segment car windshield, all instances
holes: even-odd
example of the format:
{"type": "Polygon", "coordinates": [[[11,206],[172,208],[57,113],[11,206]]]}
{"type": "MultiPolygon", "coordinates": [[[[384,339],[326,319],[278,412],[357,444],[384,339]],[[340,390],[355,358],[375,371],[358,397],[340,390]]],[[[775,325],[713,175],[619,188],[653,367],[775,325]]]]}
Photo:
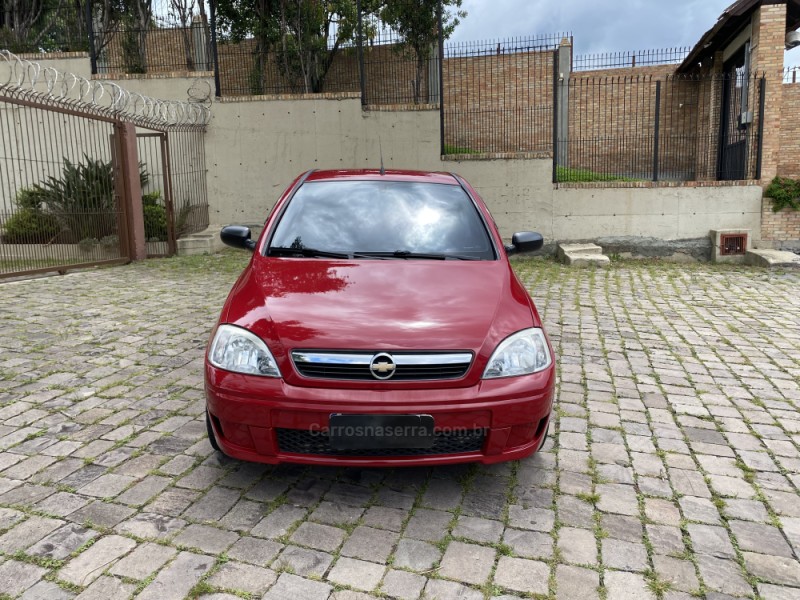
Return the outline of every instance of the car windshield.
{"type": "Polygon", "coordinates": [[[364,180],[360,181],[329,181],[307,182],[296,192],[277,225],[268,250],[269,254],[295,256],[324,256],[339,253],[347,256],[366,257],[492,260],[496,258],[489,234],[473,202],[460,186],[441,184],[409,182],[364,180]]]}

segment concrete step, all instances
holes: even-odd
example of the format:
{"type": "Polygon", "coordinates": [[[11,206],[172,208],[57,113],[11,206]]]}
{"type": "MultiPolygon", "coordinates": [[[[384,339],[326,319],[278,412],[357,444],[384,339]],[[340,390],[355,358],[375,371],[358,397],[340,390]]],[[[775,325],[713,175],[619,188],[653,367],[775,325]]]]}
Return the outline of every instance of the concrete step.
{"type": "Polygon", "coordinates": [[[207,254],[213,254],[222,250],[224,246],[219,236],[219,228],[210,228],[203,231],[183,237],[177,240],[177,252],[179,256],[185,256],[207,254]]]}
{"type": "Polygon", "coordinates": [[[610,259],[606,256],[602,254],[602,248],[595,244],[559,244],[557,248],[557,256],[560,262],[570,266],[579,267],[585,267],[594,266],[603,267],[610,264],[610,259]]]}
{"type": "Polygon", "coordinates": [[[602,248],[596,244],[590,243],[584,244],[558,244],[557,249],[557,257],[562,261],[567,253],[573,254],[602,255],[602,248]]]}
{"type": "Polygon", "coordinates": [[[610,261],[609,257],[601,254],[578,254],[566,253],[563,261],[565,265],[576,267],[588,267],[592,266],[599,267],[604,267],[610,265],[610,261]]]}
{"type": "Polygon", "coordinates": [[[791,267],[800,268],[800,256],[792,252],[766,249],[759,249],[755,250],[748,250],[745,257],[745,262],[750,265],[771,268],[782,268],[791,267]]]}

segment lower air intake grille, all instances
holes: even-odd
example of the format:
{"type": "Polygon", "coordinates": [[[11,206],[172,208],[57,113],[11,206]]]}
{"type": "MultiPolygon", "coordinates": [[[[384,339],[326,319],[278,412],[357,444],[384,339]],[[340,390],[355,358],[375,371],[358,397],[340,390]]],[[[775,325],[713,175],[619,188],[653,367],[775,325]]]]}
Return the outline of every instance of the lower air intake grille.
{"type": "Polygon", "coordinates": [[[436,433],[434,446],[429,448],[375,449],[353,450],[336,450],[331,447],[327,436],[319,432],[305,430],[277,428],[277,435],[279,448],[282,453],[291,453],[313,455],[346,456],[414,456],[452,454],[476,452],[481,450],[485,437],[485,430],[476,430],[442,433],[436,433]]]}

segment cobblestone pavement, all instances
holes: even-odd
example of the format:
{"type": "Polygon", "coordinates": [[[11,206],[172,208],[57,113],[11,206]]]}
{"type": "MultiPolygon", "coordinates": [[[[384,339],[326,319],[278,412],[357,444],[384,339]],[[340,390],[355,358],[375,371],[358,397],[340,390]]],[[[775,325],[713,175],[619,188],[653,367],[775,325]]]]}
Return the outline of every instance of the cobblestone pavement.
{"type": "Polygon", "coordinates": [[[800,415],[800,275],[741,268],[618,263],[606,271],[567,270],[549,261],[516,263],[545,317],[560,360],[560,395],[552,434],[543,453],[525,461],[489,467],[464,466],[414,470],[271,467],[228,460],[213,452],[205,436],[201,365],[207,334],[245,255],[176,259],[0,285],[0,596],[26,599],[166,599],[182,597],[296,599],[545,597],[559,599],[800,598],[800,415]]]}

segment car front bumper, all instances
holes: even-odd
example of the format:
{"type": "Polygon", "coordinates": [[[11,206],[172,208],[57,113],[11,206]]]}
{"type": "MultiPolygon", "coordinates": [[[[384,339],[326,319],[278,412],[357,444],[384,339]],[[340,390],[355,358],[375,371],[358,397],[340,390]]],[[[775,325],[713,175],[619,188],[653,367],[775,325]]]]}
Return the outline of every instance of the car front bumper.
{"type": "Polygon", "coordinates": [[[554,368],[529,376],[481,381],[470,387],[380,390],[292,386],[283,380],[230,373],[206,364],[206,398],[211,424],[217,443],[225,454],[242,460],[272,464],[285,463],[368,467],[411,466],[479,462],[487,464],[524,458],[540,448],[546,434],[553,404],[554,368]],[[466,451],[452,451],[452,444],[445,444],[431,452],[416,450],[408,454],[382,455],[379,451],[348,454],[324,451],[329,417],[338,414],[428,414],[433,416],[437,435],[459,432],[483,436],[480,440],[466,451]],[[299,437],[314,441],[308,452],[297,451],[298,446],[286,448],[287,433],[295,439],[299,437]]]}

